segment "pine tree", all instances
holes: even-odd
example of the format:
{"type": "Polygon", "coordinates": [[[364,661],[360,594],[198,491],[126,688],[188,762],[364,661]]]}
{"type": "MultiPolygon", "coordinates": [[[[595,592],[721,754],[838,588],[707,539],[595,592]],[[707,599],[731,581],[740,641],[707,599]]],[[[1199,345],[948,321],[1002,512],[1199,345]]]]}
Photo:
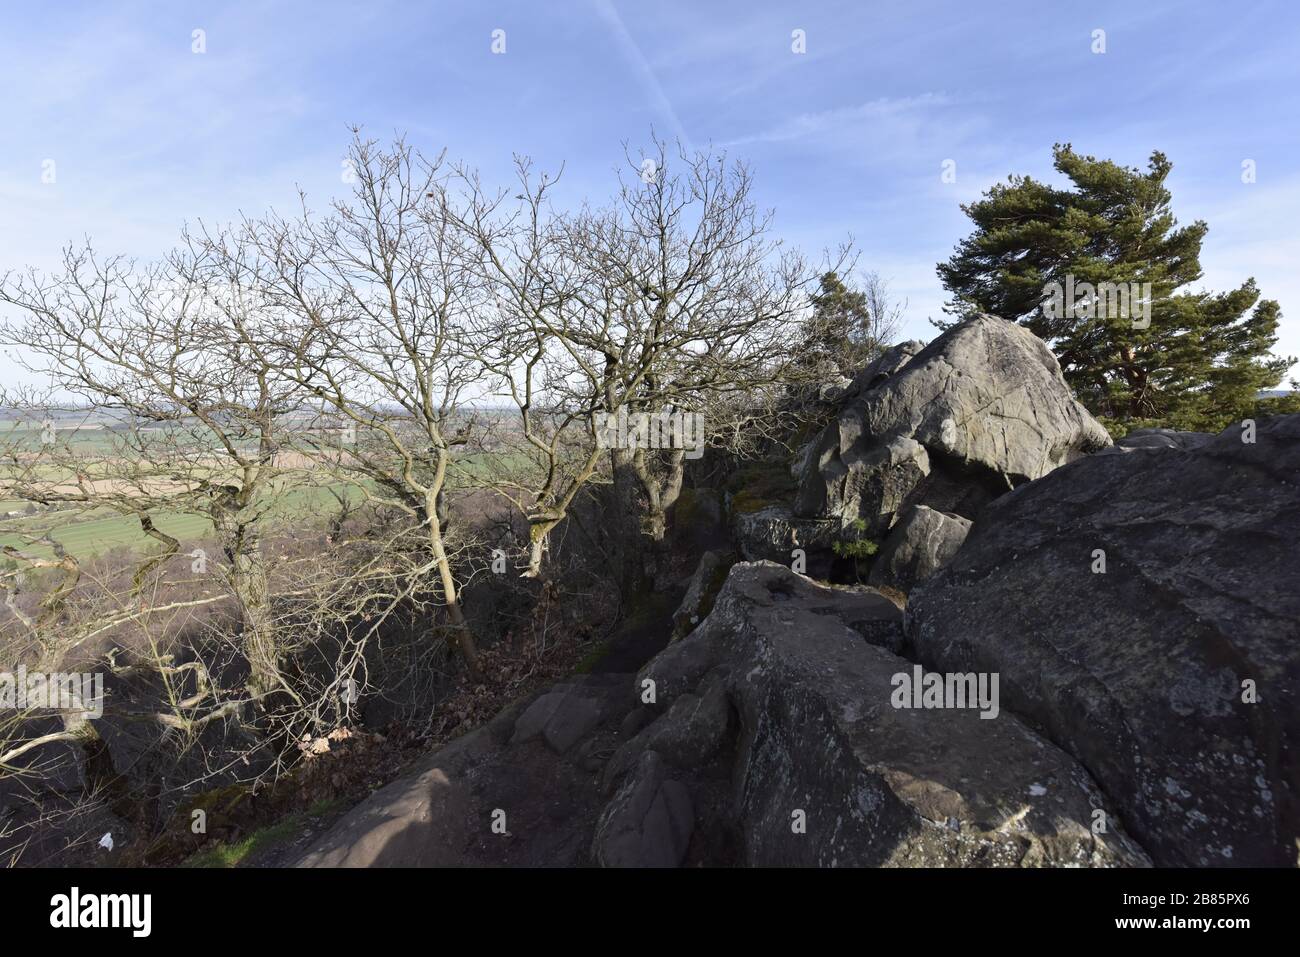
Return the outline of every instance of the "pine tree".
{"type": "Polygon", "coordinates": [[[903,306],[893,298],[887,282],[873,271],[860,279],[860,288],[851,288],[833,271],[821,276],[818,292],[810,297],[813,313],[804,329],[803,350],[809,361],[820,362],[849,377],[890,345],[901,324],[903,306]]]}
{"type": "Polygon", "coordinates": [[[1145,425],[1216,431],[1237,420],[1271,412],[1300,410],[1297,397],[1259,399],[1257,393],[1276,384],[1295,359],[1270,356],[1280,316],[1278,302],[1261,299],[1253,278],[1228,293],[1212,293],[1188,288],[1203,276],[1198,256],[1208,227],[1202,220],[1180,227],[1171,210],[1171,195],[1165,184],[1172,165],[1162,152],[1152,153],[1147,172],[1078,154],[1067,144],[1054,147],[1054,166],[1072,185],[1062,189],[1020,175],[994,186],[979,201],[962,206],[977,228],[937,270],[952,298],[944,311],[962,317],[981,311],[1022,323],[1052,346],[1078,398],[1117,435],[1145,425]]]}

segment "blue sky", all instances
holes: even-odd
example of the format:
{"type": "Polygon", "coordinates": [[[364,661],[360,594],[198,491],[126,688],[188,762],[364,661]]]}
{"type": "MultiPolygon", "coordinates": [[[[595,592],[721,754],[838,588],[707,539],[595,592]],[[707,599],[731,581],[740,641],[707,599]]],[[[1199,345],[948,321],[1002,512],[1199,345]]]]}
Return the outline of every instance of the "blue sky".
{"type": "MultiPolygon", "coordinates": [[[[1170,181],[1180,221],[1204,218],[1211,224],[1202,259],[1208,289],[1226,289],[1253,275],[1284,312],[1279,352],[1300,356],[1300,10],[1294,3],[832,2],[467,2],[169,2],[7,4],[0,36],[0,269],[53,266],[62,244],[89,235],[100,250],[151,259],[171,246],[185,220],[223,221],[290,203],[299,184],[318,208],[346,188],[339,173],[351,123],[380,138],[402,130],[417,147],[462,158],[492,178],[508,175],[512,152],[526,153],[547,168],[564,162],[563,196],[600,200],[609,194],[625,140],[635,152],[653,129],[697,147],[720,146],[754,166],[760,200],[775,209],[777,234],[812,252],[853,236],[865,267],[878,270],[908,302],[905,334],[926,339],[946,297],[933,268],[969,230],[959,206],[1011,172],[1049,178],[1053,142],[1136,166],[1159,148],[1176,164],[1170,181]],[[492,54],[492,30],[505,30],[506,53],[492,54]],[[795,29],[806,32],[806,54],[790,50],[795,29]],[[1256,183],[1241,182],[1245,159],[1256,161],[1256,183]],[[1096,29],[1105,30],[1106,53],[1091,52],[1096,29]],[[204,30],[206,53],[191,52],[195,29],[204,30]],[[944,160],[956,163],[956,182],[941,181],[944,160]],[[54,183],[41,182],[47,160],[54,160],[54,183]]],[[[15,366],[0,358],[0,378],[12,379],[15,366]]]]}

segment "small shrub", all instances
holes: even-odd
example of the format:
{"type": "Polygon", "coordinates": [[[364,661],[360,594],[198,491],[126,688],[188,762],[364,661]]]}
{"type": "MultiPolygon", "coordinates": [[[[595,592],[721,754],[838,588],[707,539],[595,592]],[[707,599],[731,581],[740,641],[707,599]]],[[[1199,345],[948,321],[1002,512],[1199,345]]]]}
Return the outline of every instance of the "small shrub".
{"type": "Polygon", "coordinates": [[[855,571],[861,581],[864,562],[868,562],[879,551],[878,543],[865,537],[866,522],[859,518],[848,527],[849,535],[832,542],[832,550],[837,556],[853,560],[855,571]]]}

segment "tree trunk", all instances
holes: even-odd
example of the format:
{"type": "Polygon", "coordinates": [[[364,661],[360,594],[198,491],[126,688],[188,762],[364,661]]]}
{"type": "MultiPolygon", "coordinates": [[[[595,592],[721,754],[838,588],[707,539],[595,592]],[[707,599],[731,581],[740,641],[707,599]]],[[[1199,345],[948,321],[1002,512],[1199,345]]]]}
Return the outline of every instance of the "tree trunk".
{"type": "Polygon", "coordinates": [[[230,505],[214,509],[214,526],[229,564],[229,584],[238,604],[241,621],[241,650],[250,669],[246,687],[255,696],[265,696],[277,689],[286,689],[279,670],[279,650],[274,628],[270,619],[267,572],[260,549],[259,537],[252,524],[240,520],[238,506],[230,505]]]}
{"type": "Polygon", "coordinates": [[[266,570],[259,551],[240,550],[231,556],[232,568],[231,583],[241,610],[243,651],[250,668],[249,689],[258,695],[265,695],[284,686],[279,669],[280,655],[274,627],[270,619],[266,570]]]}
{"type": "Polygon", "coordinates": [[[683,450],[673,450],[668,457],[666,474],[661,478],[654,475],[644,455],[634,459],[635,472],[648,501],[647,513],[643,522],[644,532],[653,543],[662,544],[666,534],[666,514],[679,498],[684,478],[685,454],[683,450]]]}
{"type": "Polygon", "coordinates": [[[612,519],[609,526],[612,532],[613,550],[618,567],[620,592],[625,604],[631,605],[648,590],[648,577],[646,571],[646,543],[643,530],[641,497],[644,487],[638,475],[636,460],[637,453],[622,448],[611,451],[613,476],[612,495],[612,519]]]}
{"type": "Polygon", "coordinates": [[[452,624],[454,643],[471,680],[480,679],[477,645],[473,634],[465,618],[460,601],[459,591],[447,554],[442,530],[448,513],[448,507],[442,492],[440,479],[426,496],[424,504],[425,516],[429,531],[429,542],[443,591],[443,601],[452,624]]]}
{"type": "Polygon", "coordinates": [[[529,555],[528,568],[522,577],[531,578],[540,578],[542,573],[542,563],[547,550],[550,532],[558,522],[547,517],[537,516],[529,516],[529,555]]]}

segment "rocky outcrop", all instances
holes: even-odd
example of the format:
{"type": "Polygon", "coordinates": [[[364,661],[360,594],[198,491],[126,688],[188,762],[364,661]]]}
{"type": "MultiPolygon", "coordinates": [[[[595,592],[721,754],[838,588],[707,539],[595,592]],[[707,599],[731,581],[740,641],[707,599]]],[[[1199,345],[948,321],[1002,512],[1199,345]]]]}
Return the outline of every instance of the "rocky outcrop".
{"type": "MultiPolygon", "coordinates": [[[[906,616],[875,587],[822,585],[788,568],[792,548],[829,548],[854,512],[804,519],[768,499],[789,491],[788,478],[731,491],[728,507],[745,555],[779,559],[735,564],[720,551],[701,560],[673,624],[677,638],[636,673],[577,677],[523,701],[431,757],[348,815],[303,858],[310,865],[458,864],[652,866],[1095,866],[1295,864],[1300,831],[1300,595],[1294,584],[1300,537],[1300,416],[1278,417],[1216,436],[1149,430],[1091,456],[1080,452],[1105,443],[1026,367],[1037,349],[1008,324],[977,319],[960,348],[898,352],[855,398],[862,423],[932,382],[944,364],[980,347],[999,391],[937,443],[924,419],[894,433],[862,430],[825,460],[845,467],[840,502],[874,503],[868,519],[884,530],[871,581],[911,591],[906,616]],[[988,495],[977,522],[939,502],[969,503],[988,495]],[[1004,457],[994,464],[988,430],[1000,415],[1004,457]]],[[[992,389],[954,365],[932,399],[952,410],[992,389]]],[[[628,673],[653,652],[618,667],[628,673]]]]}
{"type": "Polygon", "coordinates": [[[908,510],[892,530],[873,563],[868,581],[874,587],[888,586],[909,593],[913,585],[932,574],[949,562],[960,548],[970,530],[971,522],[965,518],[921,506],[915,506],[908,510]]]}
{"type": "Polygon", "coordinates": [[[907,507],[921,504],[971,518],[984,503],[1018,485],[1041,476],[1078,456],[1111,445],[1107,433],[1072,396],[1054,357],[1042,341],[1017,324],[983,315],[956,325],[920,351],[911,342],[895,348],[859,375],[835,421],[826,427],[807,456],[793,513],[804,519],[835,519],[845,526],[862,520],[870,537],[883,535],[907,507]]]}
{"type": "Polygon", "coordinates": [[[674,638],[679,638],[687,634],[707,616],[729,570],[736,560],[735,554],[725,550],[709,550],[703,554],[687,585],[685,596],[673,616],[674,638]]]}
{"type": "MultiPolygon", "coordinates": [[[[734,567],[708,619],[684,640],[669,647],[640,673],[639,681],[652,687],[680,748],[681,730],[712,696],[724,694],[736,728],[729,734],[717,734],[718,719],[700,721],[701,737],[719,751],[730,776],[731,801],[722,819],[697,826],[735,830],[743,863],[753,865],[876,866],[1144,865],[1146,856],[1127,838],[1104,798],[1078,764],[1005,711],[994,715],[965,707],[928,709],[895,706],[900,677],[913,675],[913,664],[864,638],[862,611],[847,599],[869,595],[823,587],[769,562],[734,567]],[[1105,835],[1092,832],[1098,811],[1110,822],[1105,835]]],[[[697,748],[685,759],[697,765],[710,757],[697,748]]],[[[658,725],[642,730],[648,754],[658,725]]],[[[885,616],[889,603],[878,595],[874,607],[885,616]]]]}
{"type": "Polygon", "coordinates": [[[1084,765],[1121,809],[1127,826],[1160,865],[1295,865],[1300,829],[1300,641],[1300,415],[1261,420],[1252,444],[1237,426],[1205,442],[1158,432],[1156,446],[1083,458],[990,504],[951,564],[912,593],[908,633],[919,657],[930,668],[1000,672],[1004,706],[1026,717],[1084,765]]]}
{"type": "Polygon", "coordinates": [[[304,854],[299,866],[598,865],[619,867],[692,865],[925,866],[1141,865],[1148,863],[1084,770],[1008,713],[972,678],[971,697],[953,708],[911,707],[929,699],[899,699],[899,679],[920,678],[917,666],[888,650],[902,645],[901,613],[872,589],[824,587],[770,562],[734,566],[708,618],[687,637],[662,652],[639,674],[573,679],[508,709],[487,725],[455,741],[351,811],[304,854]],[[1098,813],[1109,823],[1103,833],[1095,828],[1098,813]]]}
{"type": "Polygon", "coordinates": [[[620,744],[619,723],[635,705],[630,674],[578,676],[502,711],[494,720],[419,761],[405,776],[388,784],[352,810],[304,852],[298,867],[578,866],[588,864],[597,819],[609,801],[598,785],[604,756],[620,744]]]}
{"type": "Polygon", "coordinates": [[[663,761],[655,751],[647,751],[602,814],[598,823],[592,851],[592,859],[603,867],[676,867],[682,863],[687,852],[694,823],[693,805],[686,785],[668,777],[663,761]]]}
{"type": "Polygon", "coordinates": [[[828,550],[839,530],[838,525],[831,522],[796,518],[788,507],[781,505],[770,505],[753,511],[737,511],[733,518],[733,535],[742,558],[747,561],[769,560],[790,564],[793,549],[814,550],[828,550]]]}

